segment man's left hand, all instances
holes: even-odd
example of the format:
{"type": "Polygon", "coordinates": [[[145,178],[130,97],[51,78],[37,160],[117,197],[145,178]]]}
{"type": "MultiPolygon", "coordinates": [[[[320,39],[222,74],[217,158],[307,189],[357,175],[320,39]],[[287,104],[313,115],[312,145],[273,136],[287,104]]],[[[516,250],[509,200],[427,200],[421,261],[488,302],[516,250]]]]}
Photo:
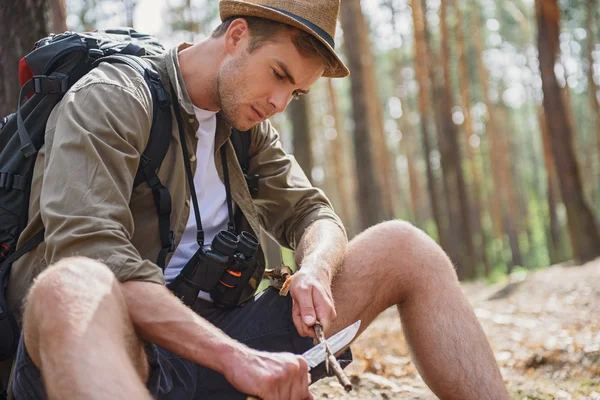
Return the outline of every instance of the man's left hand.
{"type": "Polygon", "coordinates": [[[313,269],[303,267],[295,274],[290,287],[290,291],[293,301],[293,320],[299,334],[304,337],[309,336],[314,338],[315,334],[312,327],[318,320],[326,331],[328,327],[337,317],[332,296],[330,278],[324,273],[320,273],[313,269]]]}

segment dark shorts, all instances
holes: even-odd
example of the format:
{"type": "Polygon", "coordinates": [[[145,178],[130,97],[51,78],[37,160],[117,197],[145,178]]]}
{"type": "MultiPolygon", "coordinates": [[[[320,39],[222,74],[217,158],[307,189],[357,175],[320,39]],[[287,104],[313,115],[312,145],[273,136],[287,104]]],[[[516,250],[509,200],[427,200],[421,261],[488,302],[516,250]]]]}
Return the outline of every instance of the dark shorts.
{"type": "MultiPolygon", "coordinates": [[[[292,321],[291,296],[281,297],[275,289],[267,289],[242,306],[231,309],[216,308],[210,303],[200,300],[193,306],[196,312],[233,338],[255,349],[276,352],[290,352],[301,354],[313,346],[312,339],[300,337],[292,321]]],[[[245,400],[246,396],[240,393],[229,384],[222,375],[210,369],[186,360],[158,346],[151,344],[147,349],[150,366],[150,376],[147,386],[155,398],[172,400],[201,399],[245,400]]],[[[15,374],[13,380],[13,392],[16,400],[39,400],[47,398],[40,373],[30,358],[21,338],[16,358],[15,374]]],[[[313,382],[326,376],[324,364],[310,370],[313,382]]],[[[349,349],[340,356],[340,364],[344,367],[353,360],[349,349]]]]}

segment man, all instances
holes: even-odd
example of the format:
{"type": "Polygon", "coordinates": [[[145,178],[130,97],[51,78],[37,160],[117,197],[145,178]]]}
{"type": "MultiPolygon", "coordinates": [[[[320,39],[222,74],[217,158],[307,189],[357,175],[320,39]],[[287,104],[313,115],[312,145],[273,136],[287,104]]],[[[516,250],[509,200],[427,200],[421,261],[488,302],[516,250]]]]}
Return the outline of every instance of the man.
{"type": "Polygon", "coordinates": [[[27,291],[22,318],[23,334],[17,357],[12,389],[17,399],[149,399],[235,399],[250,394],[266,399],[310,399],[306,363],[298,354],[312,347],[313,325],[318,319],[330,336],[360,318],[363,331],[381,311],[397,304],[414,360],[425,381],[441,399],[508,399],[506,391],[486,338],[458,284],[452,264],[434,241],[408,223],[393,220],[371,228],[347,244],[343,227],[322,193],[312,187],[294,160],[283,152],[277,133],[266,118],[284,110],[291,98],[307,93],[319,76],[343,77],[349,73],[332,48],[340,0],[304,1],[272,0],[220,1],[221,24],[209,39],[194,45],[183,45],[165,55],[149,59],[173,89],[175,107],[181,112],[186,154],[182,152],[177,123],[173,123],[173,140],[158,174],[173,196],[171,220],[177,247],[164,273],[154,262],[160,249],[156,214],[150,189],[141,185],[132,191],[132,183],[152,122],[150,89],[129,67],[103,64],[76,83],[56,108],[48,122],[45,146],[38,155],[31,199],[31,220],[22,241],[44,225],[46,241],[12,267],[9,292],[14,308],[20,307],[27,291]],[[208,293],[202,293],[189,309],[166,288],[198,248],[194,207],[197,202],[207,242],[228,225],[228,192],[234,198],[237,224],[257,233],[261,226],[282,244],[295,249],[298,270],[291,284],[291,296],[281,297],[271,289],[233,309],[217,308],[208,293]],[[228,138],[232,129],[251,130],[250,172],[260,175],[258,191],[252,199],[228,138]],[[184,156],[191,164],[194,185],[187,183],[184,156]],[[221,148],[225,146],[227,174],[224,170],[221,148]]]}

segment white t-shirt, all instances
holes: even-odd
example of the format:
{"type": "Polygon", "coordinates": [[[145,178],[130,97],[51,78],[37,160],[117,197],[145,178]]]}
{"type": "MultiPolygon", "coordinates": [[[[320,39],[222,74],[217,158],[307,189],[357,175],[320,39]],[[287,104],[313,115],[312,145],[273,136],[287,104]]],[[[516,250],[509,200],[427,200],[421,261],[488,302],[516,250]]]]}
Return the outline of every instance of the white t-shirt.
{"type": "MultiPolygon", "coordinates": [[[[215,165],[214,153],[215,147],[216,119],[216,112],[209,111],[200,109],[194,106],[195,113],[199,123],[199,127],[196,133],[198,140],[196,159],[197,164],[194,179],[203,230],[205,235],[205,246],[210,245],[213,239],[220,230],[227,229],[228,215],[225,186],[218,175],[215,165]]],[[[167,284],[175,278],[197,250],[196,234],[197,230],[195,215],[192,199],[190,197],[190,215],[181,240],[165,270],[165,280],[167,284]]],[[[198,297],[211,300],[210,295],[201,291],[198,297]]]]}

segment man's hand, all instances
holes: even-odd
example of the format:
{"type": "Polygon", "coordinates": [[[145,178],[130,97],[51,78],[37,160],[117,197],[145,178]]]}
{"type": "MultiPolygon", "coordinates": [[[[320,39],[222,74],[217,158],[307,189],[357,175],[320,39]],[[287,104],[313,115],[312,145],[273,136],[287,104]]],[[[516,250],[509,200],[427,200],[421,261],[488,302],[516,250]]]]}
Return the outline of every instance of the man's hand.
{"type": "Polygon", "coordinates": [[[238,354],[232,358],[230,366],[225,372],[225,377],[235,388],[244,393],[256,396],[263,400],[314,400],[308,388],[309,380],[308,365],[302,357],[291,353],[275,353],[258,351],[244,346],[238,354]]]}
{"type": "Polygon", "coordinates": [[[332,296],[330,280],[327,274],[317,272],[317,269],[309,268],[302,268],[295,274],[291,284],[290,291],[293,301],[293,307],[292,311],[294,323],[299,334],[304,337],[309,336],[315,338],[316,336],[312,327],[318,319],[325,330],[337,317],[332,296]]]}

